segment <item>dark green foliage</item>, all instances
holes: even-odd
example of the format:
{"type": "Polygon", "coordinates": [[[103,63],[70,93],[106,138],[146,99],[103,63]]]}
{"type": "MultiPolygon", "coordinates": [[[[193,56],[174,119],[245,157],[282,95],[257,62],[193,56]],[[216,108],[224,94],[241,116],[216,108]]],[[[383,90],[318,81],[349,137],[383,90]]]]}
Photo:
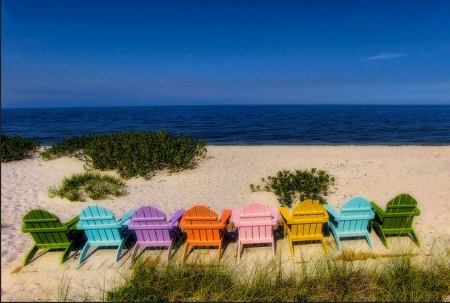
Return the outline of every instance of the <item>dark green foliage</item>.
{"type": "Polygon", "coordinates": [[[104,170],[116,170],[122,178],[127,179],[138,176],[148,178],[154,171],[166,168],[170,171],[173,172],[185,169],[193,169],[195,164],[194,158],[198,156],[203,158],[206,154],[206,143],[194,140],[191,136],[173,135],[162,130],[157,133],[149,131],[147,132],[136,132],[132,131],[123,133],[117,133],[109,135],[93,135],[71,138],[44,150],[41,154],[44,159],[51,159],[57,157],[75,154],[80,158],[83,154],[88,166],[95,169],[104,170]]]}
{"type": "Polygon", "coordinates": [[[116,197],[124,196],[126,192],[124,189],[125,183],[121,180],[112,176],[106,175],[102,175],[98,172],[87,172],[80,174],[74,174],[69,178],[64,178],[62,184],[59,188],[53,187],[48,188],[49,196],[53,197],[57,196],[61,198],[66,198],[72,201],[85,201],[86,196],[94,200],[99,200],[107,198],[110,194],[116,197]]]}
{"type": "MultiPolygon", "coordinates": [[[[269,176],[267,182],[263,177],[262,182],[266,182],[265,190],[274,192],[282,206],[291,207],[295,199],[296,200],[303,201],[307,199],[312,199],[319,200],[322,205],[327,201],[321,194],[327,194],[329,185],[333,184],[335,180],[334,177],[330,177],[325,171],[312,168],[311,171],[305,171],[297,170],[293,173],[287,170],[279,171],[276,176],[269,176]]],[[[253,191],[256,187],[251,183],[250,187],[253,191]]],[[[259,184],[256,188],[259,190],[259,184]]]]}
{"type": "Polygon", "coordinates": [[[9,137],[1,133],[1,162],[3,163],[11,161],[16,161],[24,159],[28,157],[39,149],[41,143],[35,140],[29,138],[25,138],[18,136],[9,137]]]}

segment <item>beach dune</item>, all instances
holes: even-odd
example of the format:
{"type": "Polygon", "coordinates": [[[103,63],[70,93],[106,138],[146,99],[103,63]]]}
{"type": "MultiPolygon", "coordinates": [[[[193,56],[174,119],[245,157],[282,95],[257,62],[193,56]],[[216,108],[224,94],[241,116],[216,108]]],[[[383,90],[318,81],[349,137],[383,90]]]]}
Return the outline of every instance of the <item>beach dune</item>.
{"type": "MultiPolygon", "coordinates": [[[[169,216],[179,209],[187,209],[196,204],[205,204],[220,214],[224,209],[241,208],[251,201],[258,201],[270,207],[280,207],[276,195],[270,192],[250,190],[249,184],[262,184],[260,179],[275,175],[280,170],[309,170],[313,168],[324,170],[336,179],[328,192],[327,201],[337,209],[344,203],[354,196],[362,196],[384,208],[389,200],[401,193],[407,193],[416,198],[421,214],[413,222],[422,245],[421,249],[416,247],[409,238],[397,243],[393,241],[389,250],[385,248],[374,231],[370,232],[375,252],[386,253],[400,249],[400,243],[407,243],[419,254],[427,254],[437,240],[446,241],[450,238],[450,146],[207,146],[207,157],[198,161],[197,168],[170,174],[166,171],[157,172],[150,180],[135,178],[126,181],[128,196],[97,201],[71,202],[66,199],[50,198],[47,189],[51,186],[59,186],[63,178],[84,171],[83,162],[75,158],[64,157],[46,162],[37,155],[33,158],[17,162],[1,163],[1,293],[2,301],[61,301],[59,290],[69,281],[71,290],[75,295],[70,299],[94,298],[122,282],[125,276],[130,273],[129,251],[119,262],[114,263],[115,249],[103,249],[93,250],[82,265],[77,264],[76,256],[81,247],[75,249],[64,264],[58,264],[62,251],[40,253],[26,266],[22,268],[21,264],[26,253],[33,245],[30,235],[21,232],[22,218],[32,208],[39,207],[55,214],[64,222],[68,221],[88,205],[99,204],[111,210],[118,218],[130,210],[145,205],[155,206],[169,216]]],[[[363,240],[344,241],[342,248],[369,251],[368,245],[363,240]]],[[[277,252],[290,258],[288,246],[283,244],[285,239],[277,239],[277,252]]],[[[232,243],[224,249],[223,258],[236,258],[236,245],[232,243]]],[[[252,250],[271,257],[270,247],[257,247],[252,250]]],[[[331,234],[327,239],[331,253],[338,253],[331,234]]],[[[321,245],[311,244],[318,255],[323,255],[321,245]]],[[[253,254],[245,252],[242,261],[251,260],[253,254]]],[[[175,251],[173,258],[180,259],[180,251],[175,251]]],[[[118,175],[114,172],[107,171],[112,175],[118,175]]]]}

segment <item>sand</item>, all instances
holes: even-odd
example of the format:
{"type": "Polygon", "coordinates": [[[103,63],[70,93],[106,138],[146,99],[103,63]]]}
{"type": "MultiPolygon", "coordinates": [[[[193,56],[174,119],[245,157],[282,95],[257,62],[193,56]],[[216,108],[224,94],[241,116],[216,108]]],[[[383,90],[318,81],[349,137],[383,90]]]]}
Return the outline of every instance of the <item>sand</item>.
{"type": "MultiPolygon", "coordinates": [[[[270,207],[279,207],[277,198],[272,192],[251,192],[249,184],[262,184],[260,178],[274,175],[281,170],[309,170],[313,168],[324,169],[337,180],[328,192],[327,201],[337,209],[344,203],[354,196],[362,196],[384,208],[390,199],[401,193],[408,193],[417,199],[421,213],[413,222],[422,245],[420,249],[408,238],[389,237],[390,248],[386,249],[375,232],[370,232],[376,254],[391,254],[405,248],[419,255],[428,255],[436,242],[450,240],[450,146],[208,146],[207,158],[199,161],[196,169],[170,174],[165,171],[159,172],[149,180],[139,178],[126,180],[128,196],[97,201],[73,202],[58,198],[50,198],[47,193],[47,187],[60,185],[63,178],[84,171],[83,161],[67,157],[44,162],[39,156],[17,162],[1,164],[1,301],[24,301],[101,300],[109,290],[120,285],[131,272],[130,250],[125,249],[120,260],[114,264],[115,248],[91,249],[86,260],[79,266],[76,260],[82,245],[73,250],[64,264],[58,262],[63,251],[50,251],[36,256],[26,267],[21,267],[22,260],[33,244],[32,236],[21,232],[22,218],[32,208],[39,207],[55,214],[64,222],[68,221],[88,205],[99,204],[113,211],[118,218],[129,210],[145,205],[155,206],[170,216],[179,208],[187,209],[196,204],[205,204],[220,214],[224,209],[241,208],[251,201],[258,201],[270,207]]],[[[319,257],[324,256],[320,244],[297,244],[294,259],[290,258],[289,249],[283,238],[277,238],[277,254],[294,265],[300,263],[300,249],[304,257],[306,252],[319,257]]],[[[271,248],[267,246],[245,248],[241,261],[249,263],[261,256],[265,259],[271,259],[271,248]]],[[[343,249],[359,252],[371,252],[365,240],[356,240],[343,241],[343,249]]],[[[230,243],[225,247],[222,259],[236,260],[236,243],[230,243]]],[[[187,263],[209,256],[208,250],[196,249],[187,256],[187,263]]],[[[333,238],[330,234],[327,238],[327,245],[331,255],[339,255],[333,238]]],[[[146,251],[141,257],[164,256],[165,250],[146,251]]],[[[173,252],[172,260],[179,260],[182,248],[173,252]]],[[[212,263],[217,249],[210,249],[212,258],[212,263]]]]}

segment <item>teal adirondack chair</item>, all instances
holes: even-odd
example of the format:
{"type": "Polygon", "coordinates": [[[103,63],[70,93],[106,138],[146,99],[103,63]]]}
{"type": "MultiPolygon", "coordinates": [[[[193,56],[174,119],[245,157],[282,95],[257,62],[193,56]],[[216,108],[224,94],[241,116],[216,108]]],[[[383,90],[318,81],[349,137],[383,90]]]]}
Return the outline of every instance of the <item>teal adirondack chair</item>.
{"type": "Polygon", "coordinates": [[[128,222],[131,216],[134,212],[134,209],[127,212],[123,217],[116,221],[114,214],[110,210],[98,205],[93,205],[85,208],[79,215],[80,220],[77,225],[77,228],[85,231],[87,239],[87,241],[81,252],[78,262],[78,264],[81,264],[91,246],[105,247],[108,246],[118,246],[117,253],[116,252],[115,263],[119,260],[121,252],[128,239],[132,232],[131,230],[128,230],[128,222]]]}
{"type": "Polygon", "coordinates": [[[371,201],[371,206],[375,213],[375,218],[373,219],[371,224],[373,229],[377,231],[382,241],[386,248],[389,248],[386,236],[391,235],[410,235],[413,241],[420,247],[421,245],[418,237],[412,226],[414,217],[420,215],[420,211],[417,207],[417,201],[409,194],[404,193],[397,196],[388,202],[385,212],[378,205],[371,201]]]}
{"type": "Polygon", "coordinates": [[[30,233],[35,243],[31,250],[27,254],[21,266],[27,265],[39,249],[64,249],[64,252],[60,260],[60,263],[65,262],[69,253],[76,245],[80,239],[84,235],[84,231],[76,230],[76,225],[79,220],[78,216],[75,217],[67,223],[61,223],[58,217],[48,212],[48,211],[37,208],[28,212],[23,218],[23,222],[22,233],[30,233]]]}
{"type": "Polygon", "coordinates": [[[342,253],[341,243],[340,238],[355,237],[365,237],[370,248],[373,250],[373,244],[368,231],[370,220],[374,218],[375,215],[371,207],[371,205],[365,198],[359,197],[354,197],[341,206],[339,214],[329,203],[324,205],[329,215],[330,220],[328,226],[330,231],[335,239],[337,247],[340,253],[342,253]]]}

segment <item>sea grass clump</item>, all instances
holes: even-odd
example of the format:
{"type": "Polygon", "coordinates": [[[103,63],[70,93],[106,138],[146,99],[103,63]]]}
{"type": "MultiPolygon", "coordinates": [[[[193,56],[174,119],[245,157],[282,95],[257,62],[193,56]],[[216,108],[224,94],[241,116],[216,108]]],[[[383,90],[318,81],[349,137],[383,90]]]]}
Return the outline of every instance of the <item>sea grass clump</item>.
{"type": "Polygon", "coordinates": [[[50,198],[57,196],[61,198],[66,198],[71,201],[76,201],[83,202],[88,197],[94,200],[98,200],[105,199],[111,196],[118,197],[126,195],[125,184],[121,179],[105,174],[103,175],[98,172],[93,172],[89,171],[78,174],[74,174],[68,178],[64,178],[60,187],[49,187],[48,190],[50,198]]]}

